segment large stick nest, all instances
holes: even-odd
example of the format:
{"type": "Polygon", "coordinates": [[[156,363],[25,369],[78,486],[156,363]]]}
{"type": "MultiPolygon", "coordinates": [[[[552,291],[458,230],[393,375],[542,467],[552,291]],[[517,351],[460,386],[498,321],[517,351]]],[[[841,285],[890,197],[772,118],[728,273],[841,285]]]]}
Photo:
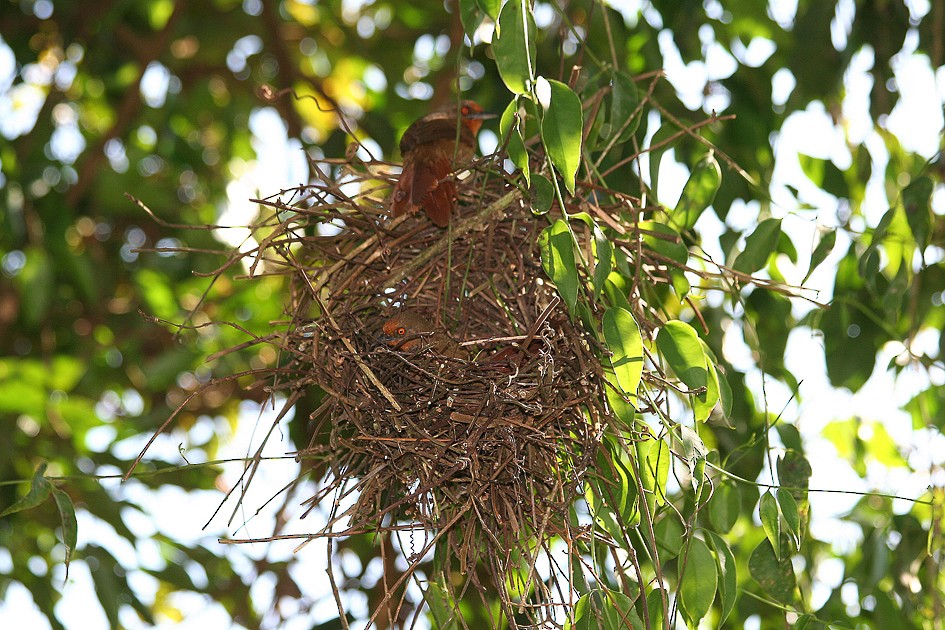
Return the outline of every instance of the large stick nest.
{"type": "Polygon", "coordinates": [[[463,183],[452,225],[447,231],[434,226],[422,213],[391,221],[363,183],[356,197],[343,196],[338,185],[316,189],[311,208],[282,225],[288,230],[315,228],[320,235],[300,237],[304,247],[288,257],[296,270],[292,300],[294,325],[283,347],[292,353],[289,370],[293,384],[317,383],[329,395],[319,413],[331,426],[332,480],[313,502],[333,491],[339,496],[358,490],[357,499],[347,510],[335,509],[334,523],[347,519],[346,532],[423,529],[439,540],[445,536],[461,567],[487,550],[493,559],[503,559],[533,536],[542,541],[564,532],[569,507],[580,493],[583,476],[594,460],[604,416],[601,367],[586,337],[572,321],[541,269],[538,235],[548,220],[533,215],[524,196],[500,177],[479,173],[463,183]],[[469,359],[443,356],[427,344],[414,351],[402,351],[378,342],[383,322],[403,309],[420,313],[468,349],[469,359]]]}

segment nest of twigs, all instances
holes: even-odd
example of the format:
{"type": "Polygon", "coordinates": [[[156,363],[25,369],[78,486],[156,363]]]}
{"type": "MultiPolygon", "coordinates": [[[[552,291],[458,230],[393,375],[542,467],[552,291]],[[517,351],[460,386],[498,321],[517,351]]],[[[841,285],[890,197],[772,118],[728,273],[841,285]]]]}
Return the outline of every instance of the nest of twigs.
{"type": "Polygon", "coordinates": [[[330,524],[334,534],[412,529],[425,531],[428,544],[414,554],[418,560],[436,544],[448,547],[454,570],[486,558],[495,585],[504,584],[509,564],[522,562],[509,551],[533,549],[569,528],[567,516],[596,454],[605,412],[598,352],[570,316],[542,270],[537,236],[549,221],[532,213],[527,196],[498,175],[478,171],[463,185],[449,229],[435,227],[422,213],[391,220],[366,175],[356,196],[344,195],[338,185],[313,187],[276,232],[298,246],[283,254],[295,271],[291,303],[293,320],[281,347],[289,356],[280,387],[292,389],[315,383],[326,392],[325,402],[312,418],[331,431],[328,481],[313,503],[335,494],[330,524]],[[383,322],[404,309],[421,314],[465,348],[461,358],[445,356],[427,344],[408,351],[379,342],[383,322]]]}

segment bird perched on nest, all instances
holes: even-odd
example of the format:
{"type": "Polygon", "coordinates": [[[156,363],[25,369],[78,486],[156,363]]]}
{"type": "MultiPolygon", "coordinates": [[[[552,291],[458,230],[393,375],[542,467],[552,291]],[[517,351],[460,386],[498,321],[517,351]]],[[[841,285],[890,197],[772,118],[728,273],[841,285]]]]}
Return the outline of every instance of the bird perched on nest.
{"type": "MultiPolygon", "coordinates": [[[[427,348],[442,356],[457,359],[470,360],[470,353],[446,333],[423,316],[411,311],[402,311],[384,323],[382,341],[396,350],[415,351],[427,348]]],[[[510,346],[500,350],[484,359],[476,362],[480,367],[495,369],[502,373],[512,373],[519,364],[523,354],[519,348],[510,346]]],[[[524,354],[534,356],[539,353],[540,342],[534,338],[524,354]]]]}
{"type": "Polygon", "coordinates": [[[444,331],[438,328],[424,317],[416,313],[408,311],[402,311],[384,323],[382,341],[397,350],[412,351],[419,350],[424,347],[428,347],[441,356],[469,360],[469,353],[444,331]]]}
{"type": "Polygon", "coordinates": [[[454,155],[456,164],[468,163],[475,153],[476,137],[484,119],[494,117],[482,112],[482,108],[474,101],[465,100],[420,118],[408,127],[400,142],[400,149],[403,159],[403,169],[392,194],[390,208],[395,217],[410,213],[422,208],[433,223],[440,227],[447,227],[456,195],[456,185],[448,177],[454,169],[454,155]]]}

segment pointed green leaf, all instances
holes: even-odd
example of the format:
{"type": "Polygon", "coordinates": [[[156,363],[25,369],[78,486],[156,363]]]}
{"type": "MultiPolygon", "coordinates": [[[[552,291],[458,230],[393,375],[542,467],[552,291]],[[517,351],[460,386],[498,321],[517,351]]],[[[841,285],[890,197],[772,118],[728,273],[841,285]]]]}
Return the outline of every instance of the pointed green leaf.
{"type": "Polygon", "coordinates": [[[672,228],[656,221],[640,221],[638,227],[643,239],[644,245],[653,251],[681,265],[688,263],[689,251],[680,234],[672,228]]]}
{"type": "Polygon", "coordinates": [[[778,504],[774,496],[770,492],[766,492],[761,496],[759,510],[760,518],[766,537],[770,542],[777,558],[781,557],[780,548],[780,540],[781,530],[778,504]]]}
{"type": "Polygon", "coordinates": [[[62,530],[62,539],[65,549],[65,554],[64,561],[66,572],[65,580],[68,581],[69,568],[72,556],[76,548],[77,542],[77,522],[74,505],[69,495],[65,492],[53,486],[52,493],[59,512],[62,530]]]}
{"type": "MultiPolygon", "coordinates": [[[[500,133],[508,154],[509,158],[522,173],[528,186],[532,185],[528,154],[524,144],[521,121],[516,116],[519,110],[517,104],[518,98],[513,98],[503,113],[500,119],[500,133]]],[[[550,208],[550,199],[546,207],[550,208]]]]}
{"type": "Polygon", "coordinates": [[[0,513],[0,517],[6,516],[11,514],[36,507],[43,503],[50,495],[52,486],[44,475],[47,467],[47,463],[43,462],[37,468],[32,479],[29,491],[26,495],[4,510],[0,513]]]}
{"type": "Polygon", "coordinates": [[[555,223],[542,231],[539,238],[543,269],[555,284],[557,290],[569,309],[573,310],[577,301],[578,285],[578,274],[574,256],[574,242],[568,225],[563,219],[558,219],[555,223]]]}
{"type": "Polygon", "coordinates": [[[747,237],[745,248],[736,258],[733,265],[733,270],[748,274],[752,274],[765,266],[769,257],[775,250],[781,236],[781,220],[771,218],[760,223],[753,233],[747,237]]]}
{"type": "Polygon", "coordinates": [[[809,268],[804,278],[804,283],[808,279],[816,268],[825,260],[832,250],[836,241],[836,230],[830,230],[822,236],[811,255],[809,268]]]}
{"type": "Polygon", "coordinates": [[[912,181],[902,192],[902,201],[909,227],[917,244],[923,249],[928,245],[933,217],[931,201],[935,186],[931,178],[923,176],[912,181]]]}
{"type": "Polygon", "coordinates": [[[576,173],[580,165],[583,124],[583,113],[580,98],[566,85],[558,81],[539,78],[536,91],[544,112],[541,123],[541,136],[548,155],[555,168],[562,176],[569,193],[574,194],[576,173]],[[547,94],[542,86],[544,81],[548,85],[547,94]]]}
{"type": "Polygon", "coordinates": [[[672,214],[673,223],[682,231],[692,229],[704,210],[710,206],[713,201],[721,183],[721,170],[713,152],[709,151],[693,168],[681,194],[680,198],[672,214]]]}
{"type": "Polygon", "coordinates": [[[554,188],[551,182],[545,176],[538,174],[532,174],[527,177],[531,182],[529,191],[532,205],[531,211],[537,215],[543,215],[549,211],[554,201],[554,188]]]}
{"type": "Polygon", "coordinates": [[[499,15],[502,0],[476,0],[476,2],[482,11],[495,21],[499,15]]]}
{"type": "Polygon", "coordinates": [[[754,550],[749,559],[749,573],[768,595],[780,602],[788,604],[793,602],[796,585],[796,580],[790,556],[786,553],[783,558],[777,559],[770,540],[764,539],[754,550]]]}
{"type": "Polygon", "coordinates": [[[483,15],[476,0],[459,0],[460,16],[464,31],[469,37],[472,42],[472,36],[475,32],[483,20],[483,15]]]}
{"type": "Polygon", "coordinates": [[[604,287],[604,285],[613,268],[613,247],[610,241],[601,229],[595,223],[594,230],[594,248],[595,264],[592,278],[595,298],[600,294],[604,287]]]}
{"type": "Polygon", "coordinates": [[[603,335],[608,348],[612,355],[611,359],[618,386],[636,408],[638,408],[637,391],[643,374],[643,348],[642,337],[637,324],[629,312],[621,308],[612,307],[605,312],[603,318],[603,335]]]}
{"type": "Polygon", "coordinates": [[[737,597],[737,567],[733,553],[725,540],[715,532],[706,531],[707,540],[715,551],[718,568],[719,580],[719,591],[721,610],[717,625],[721,628],[734,607],[737,597]]]}
{"type": "Polygon", "coordinates": [[[607,630],[643,630],[644,626],[636,612],[633,600],[621,592],[607,589],[602,589],[600,593],[602,599],[601,606],[603,610],[603,622],[602,627],[607,630]]]}
{"type": "Polygon", "coordinates": [[[740,496],[738,488],[735,484],[725,482],[718,484],[711,500],[708,505],[709,520],[714,528],[720,532],[729,532],[732,528],[740,513],[740,496]]]}
{"type": "Polygon", "coordinates": [[[612,90],[611,113],[609,124],[610,129],[606,137],[609,138],[614,134],[620,133],[617,143],[627,141],[636,132],[642,118],[642,109],[638,110],[641,101],[639,91],[632,76],[623,71],[615,71],[612,78],[612,90]]]}
{"type": "Polygon", "coordinates": [[[685,565],[685,570],[679,590],[680,601],[682,609],[687,619],[694,628],[710,609],[718,588],[718,569],[715,559],[705,542],[698,538],[691,538],[685,565]]]}
{"type": "Polygon", "coordinates": [[[675,374],[689,389],[696,390],[707,387],[708,379],[708,372],[706,366],[706,357],[699,338],[695,330],[688,324],[679,320],[673,320],[666,323],[659,333],[656,341],[658,350],[675,374]]]}
{"type": "MultiPolygon", "coordinates": [[[[492,46],[497,68],[502,79],[510,91],[516,94],[527,94],[530,79],[533,75],[536,55],[534,19],[531,12],[522,13],[522,2],[510,1],[503,6],[499,14],[492,46]]],[[[492,7],[482,9],[488,14],[492,7]]],[[[481,9],[484,3],[480,3],[481,9]]]]}
{"type": "Polygon", "coordinates": [[[636,446],[638,462],[640,469],[640,482],[646,492],[645,498],[649,508],[649,514],[653,514],[656,505],[663,505],[666,500],[666,485],[669,473],[671,460],[671,453],[668,445],[662,440],[648,438],[637,442],[636,446]]]}
{"type": "Polygon", "coordinates": [[[800,518],[797,504],[791,492],[783,488],[779,488],[777,492],[777,500],[788,531],[794,543],[795,549],[798,549],[800,544],[800,518]]]}

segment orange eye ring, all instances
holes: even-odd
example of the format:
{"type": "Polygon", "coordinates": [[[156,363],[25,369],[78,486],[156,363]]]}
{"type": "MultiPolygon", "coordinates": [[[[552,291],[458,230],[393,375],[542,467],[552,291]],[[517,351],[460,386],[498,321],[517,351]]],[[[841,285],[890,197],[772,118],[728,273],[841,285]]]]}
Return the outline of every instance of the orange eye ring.
{"type": "Polygon", "coordinates": [[[403,327],[399,327],[396,332],[398,336],[404,336],[406,333],[406,329],[403,327]]]}
{"type": "Polygon", "coordinates": [[[461,109],[461,113],[465,116],[470,114],[470,108],[467,106],[463,106],[461,109]]]}

